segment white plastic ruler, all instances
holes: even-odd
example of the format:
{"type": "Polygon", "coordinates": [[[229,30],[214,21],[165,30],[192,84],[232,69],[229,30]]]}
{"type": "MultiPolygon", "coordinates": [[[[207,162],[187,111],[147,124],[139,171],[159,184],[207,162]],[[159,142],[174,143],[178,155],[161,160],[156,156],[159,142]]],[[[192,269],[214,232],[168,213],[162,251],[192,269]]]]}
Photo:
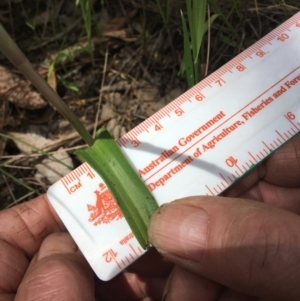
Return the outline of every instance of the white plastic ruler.
{"type": "MultiPolygon", "coordinates": [[[[119,139],[118,143],[154,196],[159,205],[180,198],[193,195],[215,195],[219,194],[288,140],[299,132],[300,128],[300,13],[297,14],[198,84],[119,139]]],[[[98,277],[103,280],[110,280],[144,253],[100,176],[87,164],[83,164],[49,188],[47,196],[98,277]]]]}

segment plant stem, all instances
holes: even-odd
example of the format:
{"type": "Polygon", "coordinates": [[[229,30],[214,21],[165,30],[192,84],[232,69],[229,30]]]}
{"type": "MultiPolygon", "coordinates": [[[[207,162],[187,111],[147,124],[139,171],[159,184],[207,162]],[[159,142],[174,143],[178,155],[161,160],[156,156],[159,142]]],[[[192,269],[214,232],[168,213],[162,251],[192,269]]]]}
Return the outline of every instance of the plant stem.
{"type": "Polygon", "coordinates": [[[0,23],[0,49],[9,60],[26,76],[43,96],[68,120],[81,136],[89,146],[93,145],[94,140],[90,134],[86,129],[81,122],[65,103],[58,95],[49,85],[39,74],[33,67],[26,57],[19,48],[16,44],[11,38],[2,25],[0,23]]]}

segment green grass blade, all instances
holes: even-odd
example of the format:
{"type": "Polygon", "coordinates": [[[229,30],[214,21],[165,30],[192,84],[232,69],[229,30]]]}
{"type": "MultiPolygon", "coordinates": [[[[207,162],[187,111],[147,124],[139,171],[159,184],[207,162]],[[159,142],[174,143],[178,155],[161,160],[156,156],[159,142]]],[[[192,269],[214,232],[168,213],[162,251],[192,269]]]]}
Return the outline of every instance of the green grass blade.
{"type": "Polygon", "coordinates": [[[216,14],[218,14],[225,24],[228,30],[235,36],[237,36],[237,32],[233,27],[221,10],[217,4],[216,5],[215,0],[208,0],[208,2],[212,9],[216,14]]]}
{"type": "Polygon", "coordinates": [[[165,13],[161,4],[161,0],[156,0],[157,7],[162,18],[165,26],[167,26],[167,17],[165,13]]]}
{"type": "Polygon", "coordinates": [[[157,0],[156,1],[157,7],[160,14],[163,20],[165,26],[168,31],[168,27],[167,29],[170,20],[171,12],[171,1],[173,0],[164,0],[165,1],[166,1],[165,7],[163,7],[162,2],[163,0],[157,0]]]}
{"type": "Polygon", "coordinates": [[[191,51],[192,51],[186,22],[182,10],[181,12],[182,26],[183,30],[184,42],[184,56],[183,58],[184,64],[181,69],[185,68],[186,77],[187,77],[188,86],[190,87],[194,86],[195,82],[194,65],[191,51]]]}
{"type": "Polygon", "coordinates": [[[31,191],[35,192],[36,190],[31,187],[22,181],[23,180],[18,179],[0,167],[0,172],[6,176],[11,179],[18,184],[26,188],[31,191]]]}
{"type": "Polygon", "coordinates": [[[153,197],[144,183],[128,161],[118,145],[106,129],[101,129],[95,142],[94,145],[84,150],[75,151],[75,154],[84,159],[102,178],[118,204],[134,234],[142,247],[147,249],[148,241],[147,231],[150,219],[152,215],[158,206],[153,197]]]}
{"type": "Polygon", "coordinates": [[[193,13],[192,20],[192,24],[190,24],[191,38],[193,41],[194,39],[193,46],[194,44],[193,52],[194,62],[198,61],[199,54],[202,42],[202,41],[205,31],[206,8],[207,2],[206,0],[194,0],[193,3],[194,7],[193,8],[192,15],[193,13]]]}
{"type": "Polygon", "coordinates": [[[66,167],[71,170],[73,168],[62,161],[58,159],[54,156],[35,146],[20,139],[9,135],[0,133],[0,137],[17,141],[25,145],[42,154],[46,156],[56,162],[66,167]]]}
{"type": "MultiPolygon", "coordinates": [[[[194,50],[195,46],[193,43],[191,31],[191,27],[193,23],[193,18],[192,1],[194,0],[186,0],[187,17],[187,21],[189,28],[189,30],[187,29],[187,33],[188,31],[190,36],[191,41],[192,51],[194,50]]],[[[183,14],[181,11],[181,18],[183,14]]],[[[186,25],[185,24],[186,28],[187,28],[187,24],[186,25]]]]}
{"type": "Polygon", "coordinates": [[[80,4],[82,13],[82,15],[84,22],[84,26],[87,37],[88,43],[88,47],[87,49],[94,65],[94,55],[93,51],[92,34],[92,12],[91,1],[89,0],[78,0],[80,1],[76,1],[76,6],[80,4]]]}

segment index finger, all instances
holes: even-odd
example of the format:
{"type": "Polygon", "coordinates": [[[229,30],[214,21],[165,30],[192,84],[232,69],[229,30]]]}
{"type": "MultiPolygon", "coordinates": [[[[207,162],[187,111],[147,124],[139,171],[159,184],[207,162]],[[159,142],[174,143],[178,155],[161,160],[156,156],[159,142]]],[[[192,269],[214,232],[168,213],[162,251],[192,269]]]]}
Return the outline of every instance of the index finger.
{"type": "Polygon", "coordinates": [[[63,224],[47,199],[46,195],[42,195],[32,200],[2,211],[0,213],[0,239],[1,239],[22,250],[30,258],[37,252],[44,238],[53,232],[64,231],[65,229],[63,224]]]}

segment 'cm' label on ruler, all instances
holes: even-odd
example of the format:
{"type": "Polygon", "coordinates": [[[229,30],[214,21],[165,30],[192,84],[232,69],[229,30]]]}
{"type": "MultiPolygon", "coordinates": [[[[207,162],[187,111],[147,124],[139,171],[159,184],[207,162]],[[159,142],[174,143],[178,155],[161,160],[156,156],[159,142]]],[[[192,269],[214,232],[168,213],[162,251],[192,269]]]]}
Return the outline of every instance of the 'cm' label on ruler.
{"type": "MultiPolygon", "coordinates": [[[[122,137],[118,141],[120,147],[152,193],[159,205],[180,198],[193,195],[218,195],[292,137],[300,131],[300,12],[245,51],[122,137]]],[[[140,247],[117,205],[100,176],[87,164],[83,164],[49,188],[47,194],[48,198],[98,277],[103,280],[109,280],[119,273],[143,254],[144,250],[140,247]]]]}

